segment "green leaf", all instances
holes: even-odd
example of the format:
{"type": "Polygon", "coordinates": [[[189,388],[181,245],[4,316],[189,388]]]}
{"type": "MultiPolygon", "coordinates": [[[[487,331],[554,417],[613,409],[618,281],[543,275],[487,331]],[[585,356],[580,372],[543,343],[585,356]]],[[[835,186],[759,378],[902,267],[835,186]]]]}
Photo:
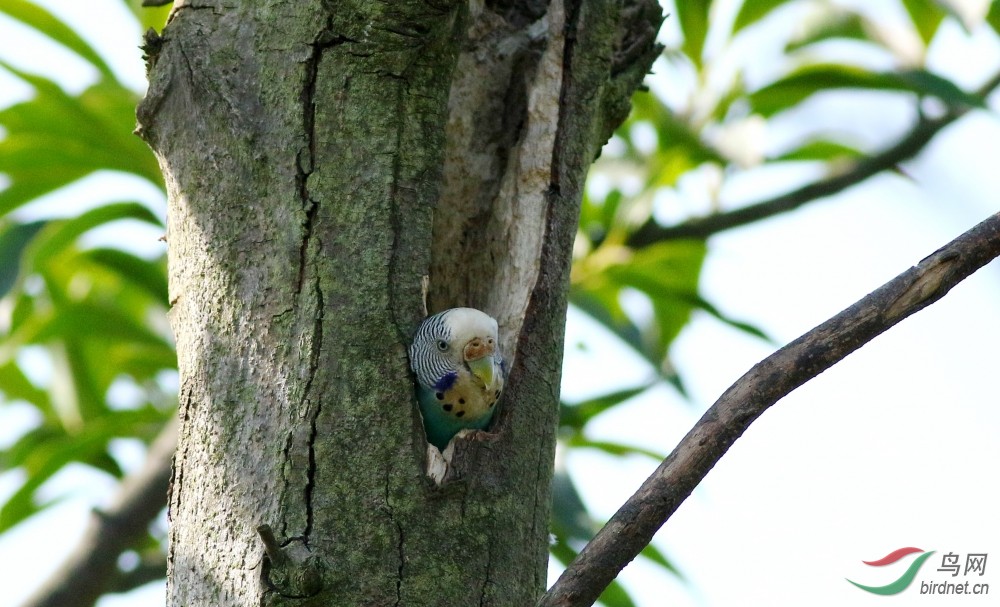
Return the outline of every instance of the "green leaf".
{"type": "Polygon", "coordinates": [[[701,67],[704,42],[707,34],[709,23],[708,16],[712,0],[686,0],[675,3],[679,22],[684,36],[683,51],[696,66],[701,67]]]}
{"type": "Polygon", "coordinates": [[[35,264],[44,265],[54,256],[76,241],[78,237],[96,227],[115,221],[126,219],[133,219],[158,226],[162,225],[158,218],[145,206],[135,201],[105,204],[68,219],[51,221],[49,228],[40,238],[34,254],[35,264]]]}
{"type": "Polygon", "coordinates": [[[653,335],[657,339],[661,358],[665,356],[669,346],[690,318],[691,305],[684,305],[689,293],[696,292],[701,269],[706,252],[706,244],[702,241],[673,241],[655,243],[637,251],[629,262],[609,267],[606,273],[612,281],[621,287],[631,287],[648,295],[653,306],[655,325],[647,331],[647,336],[653,335]]]}
{"type": "MultiPolygon", "coordinates": [[[[552,487],[552,531],[557,540],[551,548],[553,555],[562,563],[567,564],[577,557],[578,552],[572,548],[572,544],[583,544],[593,537],[596,526],[580,496],[571,477],[563,470],[558,470],[553,474],[552,487]]],[[[654,546],[649,545],[639,555],[660,566],[680,578],[680,574],[670,561],[654,546]]],[[[630,604],[619,602],[624,600],[631,601],[622,587],[606,590],[599,601],[607,605],[630,604]]]]}
{"type": "Polygon", "coordinates": [[[860,68],[837,64],[812,64],[800,68],[783,78],[751,93],[748,98],[754,111],[767,117],[781,111],[797,105],[810,96],[821,91],[838,88],[862,88],[887,89],[887,83],[876,74],[860,68]]]}
{"type": "Polygon", "coordinates": [[[49,12],[37,4],[23,0],[5,0],[0,6],[0,11],[27,26],[34,29],[54,41],[72,51],[95,67],[102,75],[111,80],[115,79],[114,73],[100,55],[69,26],[49,12]]]}
{"type": "Polygon", "coordinates": [[[112,161],[106,168],[131,173],[144,178],[163,189],[163,178],[158,162],[147,144],[134,134],[136,124],[135,109],[140,99],[137,94],[113,82],[101,81],[80,93],[79,102],[91,118],[100,121],[101,133],[108,140],[101,145],[108,147],[112,161]]]}
{"type": "Polygon", "coordinates": [[[654,368],[658,368],[661,362],[658,356],[658,351],[651,351],[644,342],[642,333],[639,329],[624,313],[621,309],[617,299],[618,290],[613,285],[609,288],[581,287],[571,287],[569,295],[570,301],[575,307],[603,325],[626,344],[646,359],[654,368]]]}
{"type": "Polygon", "coordinates": [[[620,190],[614,188],[601,200],[596,200],[585,192],[582,205],[579,223],[580,229],[592,243],[600,243],[619,225],[621,218],[618,213],[624,198],[620,190]]]}
{"type": "Polygon", "coordinates": [[[743,103],[747,92],[745,87],[744,74],[740,73],[735,73],[727,87],[721,94],[716,102],[709,115],[706,119],[720,123],[725,123],[728,119],[734,104],[743,103]]]}
{"type": "MultiPolygon", "coordinates": [[[[550,546],[550,552],[557,560],[565,565],[567,565],[573,561],[577,556],[578,552],[570,547],[565,543],[561,541],[558,541],[550,546]]],[[[559,540],[558,534],[554,533],[559,540]]]]}
{"type": "Polygon", "coordinates": [[[558,470],[554,473],[551,485],[552,505],[552,525],[553,531],[557,536],[565,541],[576,540],[582,542],[587,542],[594,536],[595,525],[581,498],[571,477],[563,470],[558,470]]]}
{"type": "Polygon", "coordinates": [[[983,107],[983,100],[972,94],[963,91],[951,81],[925,70],[915,70],[900,72],[873,72],[857,67],[840,64],[810,64],[797,69],[787,76],[750,94],[748,98],[754,111],[764,116],[769,116],[798,104],[810,96],[821,91],[846,88],[906,92],[936,96],[951,105],[967,105],[983,107]]]}
{"type": "Polygon", "coordinates": [[[601,441],[589,439],[580,434],[567,438],[566,441],[567,445],[576,448],[589,448],[598,450],[610,455],[618,457],[630,455],[640,455],[648,457],[657,461],[661,461],[665,459],[666,455],[658,452],[640,447],[618,443],[611,441],[601,441]]]}
{"type": "Polygon", "coordinates": [[[670,561],[652,544],[648,544],[640,553],[640,555],[665,569],[680,579],[684,579],[684,577],[674,564],[670,561]]]}
{"type": "Polygon", "coordinates": [[[16,296],[13,308],[10,317],[10,321],[9,332],[12,333],[18,331],[23,323],[33,316],[37,307],[35,298],[28,295],[20,289],[11,296],[16,296]]]}
{"type": "MultiPolygon", "coordinates": [[[[117,437],[135,437],[148,443],[170,414],[171,399],[156,383],[156,373],[177,366],[173,346],[161,323],[167,299],[163,259],[149,261],[116,249],[79,250],[79,237],[96,227],[124,219],[161,225],[155,216],[141,204],[116,201],[71,218],[28,224],[0,223],[0,282],[7,306],[0,351],[0,388],[3,400],[31,403],[43,417],[40,425],[24,432],[11,447],[0,451],[0,469],[23,469],[28,478],[0,508],[0,533],[63,498],[41,503],[39,489],[69,464],[79,463],[118,477],[123,471],[108,451],[108,442],[117,437]],[[35,386],[17,364],[22,346],[37,343],[52,361],[52,380],[44,387],[35,386]],[[147,393],[142,405],[121,412],[108,408],[107,391],[116,377],[126,376],[147,393]],[[25,273],[41,277],[40,289],[20,289],[25,273]]],[[[118,171],[138,175],[163,188],[156,159],[143,142],[132,134],[138,95],[118,82],[102,58],[64,23],[26,0],[1,0],[0,11],[41,32],[93,64],[101,79],[78,94],[66,92],[55,81],[0,62],[0,66],[33,88],[31,99],[0,109],[0,167],[8,184],[0,193],[0,215],[97,171],[118,171]]],[[[159,15],[160,25],[168,9],[144,12],[159,15]]]]}
{"type": "Polygon", "coordinates": [[[81,437],[75,437],[71,440],[62,438],[57,441],[52,441],[34,450],[29,461],[30,466],[26,481],[0,508],[0,534],[55,503],[51,502],[43,505],[35,502],[34,496],[37,489],[66,465],[79,459],[92,457],[99,446],[81,437]]]}
{"type": "Polygon", "coordinates": [[[633,98],[633,109],[628,119],[616,132],[616,138],[624,144],[624,152],[615,158],[602,158],[598,160],[597,171],[633,175],[644,180],[642,190],[633,196],[625,197],[618,189],[612,189],[603,201],[585,195],[580,222],[581,231],[596,247],[607,241],[621,243],[627,238],[628,232],[641,219],[639,215],[649,213],[649,202],[660,187],[676,185],[678,179],[687,171],[706,162],[714,162],[724,166],[726,160],[711,147],[702,141],[696,125],[692,124],[690,118],[678,116],[651,95],[639,95],[633,98]],[[647,127],[655,130],[656,146],[652,151],[633,142],[633,132],[639,127],[647,127]]]}
{"type": "Polygon", "coordinates": [[[78,432],[71,434],[50,425],[30,431],[13,446],[0,452],[0,460],[6,467],[22,467],[27,473],[26,482],[0,507],[0,534],[56,502],[37,504],[34,498],[35,493],[40,486],[69,463],[78,462],[105,470],[114,469],[114,475],[121,477],[121,471],[107,453],[107,444],[114,437],[142,437],[147,443],[165,420],[166,414],[150,407],[139,409],[109,413],[82,426],[78,432]]]}
{"type": "Polygon", "coordinates": [[[865,19],[856,12],[836,9],[831,9],[824,14],[822,18],[810,23],[809,28],[787,44],[785,50],[787,52],[795,51],[812,44],[833,39],[859,40],[868,42],[872,42],[865,19]]]}
{"type": "Polygon", "coordinates": [[[943,20],[945,13],[933,0],[903,0],[903,4],[913,23],[915,28],[925,45],[929,44],[943,20]]]}
{"type": "Polygon", "coordinates": [[[155,333],[151,329],[120,309],[112,306],[85,302],[62,305],[55,316],[41,326],[33,339],[39,342],[68,337],[91,337],[107,341],[112,340],[154,345],[166,345],[163,337],[155,333]]]}
{"type": "Polygon", "coordinates": [[[165,344],[156,346],[129,344],[119,344],[106,353],[110,360],[109,365],[113,363],[112,369],[138,379],[144,378],[152,380],[161,370],[176,369],[177,365],[176,353],[172,346],[165,344]]]}
{"type": "MultiPolygon", "coordinates": [[[[693,307],[700,309],[726,324],[746,333],[764,340],[772,344],[778,343],[768,336],[763,330],[756,326],[746,322],[736,320],[726,315],[709,302],[696,293],[693,293],[686,296],[686,297],[693,307]]],[[[684,294],[678,294],[678,298],[685,299],[684,294]]]]}
{"type": "Polygon", "coordinates": [[[149,295],[157,302],[165,306],[168,302],[168,288],[165,268],[160,262],[151,262],[119,250],[106,248],[99,248],[82,253],[81,257],[116,273],[124,280],[129,282],[140,288],[149,295]]]}
{"type": "Polygon", "coordinates": [[[167,18],[172,8],[172,3],[169,2],[163,6],[154,7],[152,6],[143,6],[143,0],[123,0],[138,20],[143,31],[153,28],[158,32],[162,31],[167,18]]]}
{"type": "Polygon", "coordinates": [[[6,401],[21,400],[31,404],[42,410],[47,410],[51,406],[46,392],[33,384],[16,364],[12,362],[0,366],[0,391],[6,401]]]}
{"type": "Polygon", "coordinates": [[[63,428],[50,424],[46,424],[26,432],[8,448],[0,451],[0,468],[9,469],[25,466],[29,457],[36,453],[41,453],[42,449],[47,445],[63,439],[67,433],[63,428]]]}
{"type": "Polygon", "coordinates": [[[634,252],[623,247],[604,246],[596,250],[586,258],[577,262],[570,292],[570,302],[605,326],[645,358],[666,379],[671,380],[675,374],[665,363],[669,346],[687,322],[694,307],[690,294],[696,292],[701,267],[706,251],[705,241],[665,241],[652,244],[634,252]],[[625,312],[619,302],[625,289],[635,289],[648,297],[654,312],[652,321],[640,327],[625,312]]]}
{"type": "Polygon", "coordinates": [[[36,234],[47,224],[44,220],[28,223],[13,223],[0,230],[0,297],[6,295],[16,283],[21,269],[23,253],[36,234]]]}
{"type": "Polygon", "coordinates": [[[38,487],[54,473],[59,468],[55,468],[48,476],[29,476],[23,485],[14,492],[0,508],[0,535],[6,531],[44,509],[34,503],[34,494],[38,487]]]}
{"type": "MultiPolygon", "coordinates": [[[[659,146],[653,156],[654,165],[649,168],[650,173],[656,174],[666,166],[676,164],[660,159],[667,154],[675,155],[686,159],[682,166],[692,168],[706,162],[716,162],[723,164],[727,161],[710,146],[702,141],[700,131],[686,120],[680,117],[652,95],[638,95],[633,98],[633,112],[625,124],[617,132],[634,152],[628,130],[636,122],[647,121],[653,125],[657,132],[659,146]]],[[[659,177],[656,183],[673,185],[681,173],[675,173],[659,177]]]]}
{"type": "Polygon", "coordinates": [[[60,378],[68,378],[74,389],[60,409],[68,424],[86,423],[107,413],[108,409],[104,397],[107,382],[101,382],[98,373],[100,366],[106,362],[95,356],[90,356],[83,340],[74,335],[62,335],[61,356],[54,356],[56,376],[60,378]]]}
{"type": "Polygon", "coordinates": [[[34,98],[0,110],[0,123],[6,132],[6,138],[0,141],[0,164],[11,182],[8,188],[0,192],[0,215],[42,195],[69,184],[94,171],[111,170],[133,173],[162,187],[162,177],[155,159],[145,144],[132,134],[134,123],[134,108],[138,98],[134,93],[111,81],[101,81],[75,97],[68,94],[51,80],[19,70],[0,61],[1,66],[36,89],[34,98]]]}
{"type": "MultiPolygon", "coordinates": [[[[598,603],[610,607],[634,607],[634,603],[619,582],[612,580],[599,599],[598,603]]],[[[564,542],[558,542],[550,547],[550,552],[557,560],[564,564],[572,562],[577,556],[578,552],[564,542]]]]}
{"type": "Polygon", "coordinates": [[[964,91],[952,81],[927,70],[907,70],[898,72],[899,88],[912,91],[923,95],[929,95],[937,97],[950,106],[962,107],[968,106],[986,109],[985,100],[977,95],[964,91]]]}
{"type": "Polygon", "coordinates": [[[42,344],[50,341],[63,342],[70,340],[91,339],[104,344],[118,344],[123,343],[136,346],[172,347],[166,340],[125,310],[110,303],[65,301],[58,304],[55,309],[44,315],[37,315],[28,319],[0,345],[0,364],[5,364],[14,358],[18,349],[28,344],[42,344]]]}
{"type": "Polygon", "coordinates": [[[560,426],[578,430],[583,428],[589,421],[598,415],[648,390],[654,384],[648,383],[643,385],[606,394],[575,404],[561,403],[560,412],[560,426]]]}
{"type": "Polygon", "coordinates": [[[616,581],[612,581],[607,587],[601,595],[598,602],[608,607],[635,607],[635,604],[622,585],[616,581]]]}
{"type": "Polygon", "coordinates": [[[747,27],[755,23],[766,16],[774,10],[787,2],[787,0],[744,0],[736,17],[734,22],[733,29],[734,34],[747,27]]]}
{"type": "Polygon", "coordinates": [[[1000,34],[1000,2],[993,0],[990,5],[989,11],[986,17],[986,21],[996,33],[1000,34]]]}
{"type": "Polygon", "coordinates": [[[772,159],[774,161],[820,161],[826,162],[850,159],[858,159],[866,156],[861,150],[845,144],[825,139],[813,139],[772,159]]]}

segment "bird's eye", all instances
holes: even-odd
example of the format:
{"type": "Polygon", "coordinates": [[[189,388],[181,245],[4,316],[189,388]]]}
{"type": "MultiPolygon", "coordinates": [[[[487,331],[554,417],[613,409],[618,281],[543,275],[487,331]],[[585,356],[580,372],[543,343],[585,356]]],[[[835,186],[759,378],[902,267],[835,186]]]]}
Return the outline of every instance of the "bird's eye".
{"type": "Polygon", "coordinates": [[[448,342],[444,340],[438,340],[437,342],[437,346],[439,350],[443,352],[448,350],[448,342]]]}

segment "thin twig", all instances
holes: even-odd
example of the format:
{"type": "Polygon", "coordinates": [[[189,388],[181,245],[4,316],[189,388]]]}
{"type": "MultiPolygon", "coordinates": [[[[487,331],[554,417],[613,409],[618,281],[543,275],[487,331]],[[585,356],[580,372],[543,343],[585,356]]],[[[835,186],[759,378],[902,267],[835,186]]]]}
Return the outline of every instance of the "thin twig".
{"type": "Polygon", "coordinates": [[[82,540],[56,573],[21,607],[91,607],[99,596],[114,586],[119,575],[117,563],[122,552],[132,547],[148,534],[148,526],[166,505],[166,494],[171,472],[171,463],[176,444],[177,423],[175,419],[169,422],[151,446],[143,468],[123,481],[119,491],[110,507],[93,513],[90,522],[82,540]]]}
{"type": "MultiPolygon", "coordinates": [[[[900,163],[918,154],[936,134],[968,112],[969,106],[950,107],[943,116],[931,119],[922,116],[910,132],[894,145],[878,154],[857,161],[848,169],[826,178],[781,195],[729,211],[703,217],[689,219],[673,226],[661,226],[652,217],[628,238],[627,243],[631,247],[640,248],[661,240],[692,239],[704,239],[716,233],[751,223],[795,209],[809,202],[838,193],[884,171],[895,169],[900,163]]],[[[984,100],[1000,83],[1000,72],[976,91],[976,95],[984,100]]]]}
{"type": "Polygon", "coordinates": [[[1000,216],[998,212],[853,305],[758,363],[725,392],[654,472],[591,541],[538,603],[538,607],[575,607],[591,605],[627,563],[634,558],[728,449],[765,410],[796,388],[819,374],[898,322],[941,298],[954,286],[1000,254],[1000,216]]]}

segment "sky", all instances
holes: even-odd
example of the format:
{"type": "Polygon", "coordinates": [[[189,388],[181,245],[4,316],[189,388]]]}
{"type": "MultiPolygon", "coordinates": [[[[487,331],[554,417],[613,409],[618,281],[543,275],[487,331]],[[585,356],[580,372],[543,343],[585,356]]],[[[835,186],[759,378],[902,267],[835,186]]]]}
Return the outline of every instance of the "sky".
{"type": "MultiPolygon", "coordinates": [[[[996,466],[1000,459],[1000,396],[997,389],[1000,335],[1000,264],[994,262],[954,289],[946,298],[903,322],[775,405],[756,421],[658,534],[654,541],[683,572],[681,581],[640,560],[627,567],[620,578],[641,606],[678,606],[885,605],[953,604],[953,599],[920,594],[921,583],[990,582],[993,596],[1000,593],[1000,502],[996,466]],[[845,580],[878,587],[896,580],[919,554],[882,567],[864,565],[906,545],[933,552],[910,588],[893,598],[866,593],[845,580]],[[938,571],[949,552],[965,565],[968,554],[987,554],[985,574],[938,571]]],[[[712,237],[701,292],[729,316],[757,324],[779,344],[786,343],[856,301],[998,209],[1000,124],[995,115],[977,112],[940,134],[923,154],[904,165],[908,178],[888,174],[784,216],[712,237]]],[[[728,386],[776,347],[698,313],[670,352],[691,393],[688,400],[662,385],[595,420],[589,435],[667,452],[728,386]]],[[[52,491],[73,493],[62,505],[0,537],[0,572],[20,583],[6,586],[1,604],[16,605],[52,571],[78,538],[90,507],[106,499],[114,484],[102,474],[77,469],[64,474],[52,491]]],[[[652,371],[579,312],[570,311],[562,394],[569,401],[647,380],[652,371]]],[[[609,517],[658,464],[645,457],[612,458],[587,450],[560,453],[559,461],[573,473],[586,503],[597,517],[609,517]]],[[[123,21],[118,0],[66,3],[46,3],[80,25],[130,83],[140,87],[144,76],[137,55],[120,51],[134,46],[139,32],[123,21]]],[[[971,87],[1000,64],[1000,45],[983,31],[970,37],[952,26],[932,48],[931,65],[971,87]]],[[[22,52],[31,42],[0,20],[0,57],[17,60],[20,66],[59,76],[70,89],[84,86],[89,74],[58,51],[22,52]]],[[[778,187],[785,176],[751,173],[722,194],[730,206],[778,187]]],[[[152,584],[130,594],[103,598],[100,607],[158,607],[164,604],[162,585],[152,584]]],[[[133,191],[136,183],[102,174],[73,190],[76,199],[100,201],[103,190],[133,191]]],[[[902,128],[906,115],[858,116],[859,133],[879,140],[880,129],[902,128]]],[[[855,109],[833,103],[814,107],[801,119],[837,121],[855,109]]],[[[26,94],[0,75],[0,105],[26,94]]],[[[32,212],[65,213],[65,192],[32,212]]],[[[132,194],[162,213],[165,207],[156,191],[132,194]]],[[[0,442],[19,422],[0,408],[0,442]]],[[[968,596],[963,605],[995,604],[996,598],[968,596]]],[[[698,184],[693,184],[689,204],[698,205],[698,184]]],[[[158,247],[152,234],[142,246],[158,247]]],[[[781,140],[780,128],[768,140],[781,140]]]]}

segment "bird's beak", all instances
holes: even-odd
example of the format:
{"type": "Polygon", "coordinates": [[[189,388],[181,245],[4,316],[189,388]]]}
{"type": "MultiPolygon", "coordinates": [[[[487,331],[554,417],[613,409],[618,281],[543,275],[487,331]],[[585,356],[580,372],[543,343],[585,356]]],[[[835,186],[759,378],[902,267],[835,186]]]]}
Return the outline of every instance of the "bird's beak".
{"type": "Polygon", "coordinates": [[[484,386],[488,387],[492,385],[494,378],[494,359],[492,355],[488,355],[478,359],[467,361],[471,372],[483,382],[484,386]]]}
{"type": "Polygon", "coordinates": [[[495,345],[492,340],[488,341],[478,338],[470,341],[465,347],[463,351],[464,358],[472,373],[483,382],[484,386],[488,387],[491,386],[494,380],[494,359],[495,345]]]}

